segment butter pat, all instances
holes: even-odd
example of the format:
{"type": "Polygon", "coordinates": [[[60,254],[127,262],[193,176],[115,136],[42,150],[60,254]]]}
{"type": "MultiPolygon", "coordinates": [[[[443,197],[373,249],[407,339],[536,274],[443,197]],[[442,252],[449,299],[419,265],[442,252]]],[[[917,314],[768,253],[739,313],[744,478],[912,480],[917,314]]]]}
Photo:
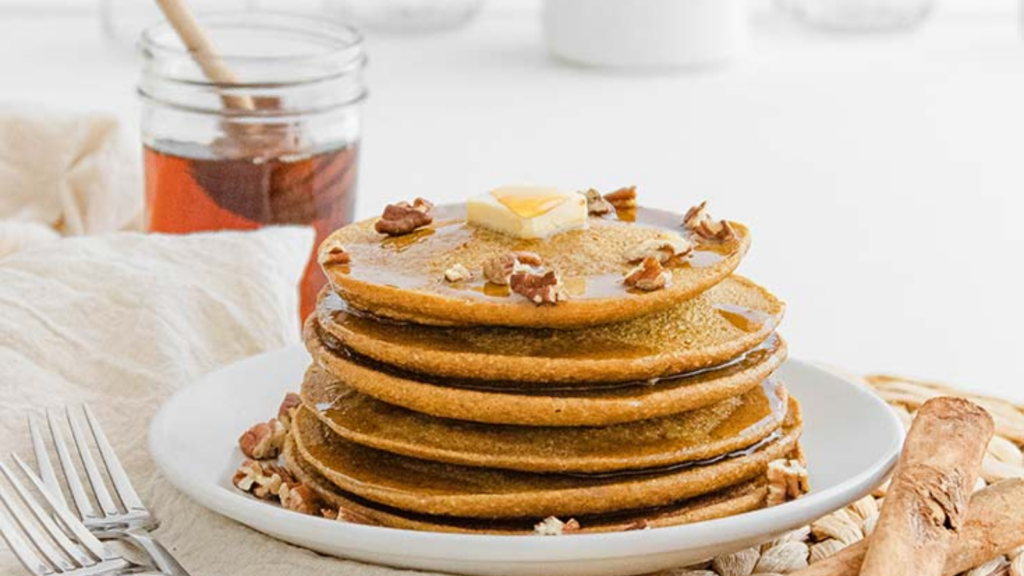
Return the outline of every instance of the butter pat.
{"type": "Polygon", "coordinates": [[[467,206],[469,223],[515,237],[526,239],[544,238],[563,232],[586,227],[588,216],[585,196],[574,192],[566,192],[550,187],[516,186],[504,186],[469,200],[467,206]]]}

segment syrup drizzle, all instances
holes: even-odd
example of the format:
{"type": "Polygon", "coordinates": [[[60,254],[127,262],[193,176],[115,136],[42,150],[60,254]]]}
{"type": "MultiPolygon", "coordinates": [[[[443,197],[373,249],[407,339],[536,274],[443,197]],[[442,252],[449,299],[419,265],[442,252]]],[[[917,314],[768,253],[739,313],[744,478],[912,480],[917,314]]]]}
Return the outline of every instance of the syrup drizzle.
{"type": "Polygon", "coordinates": [[[571,397],[583,392],[620,391],[632,389],[643,390],[655,386],[684,386],[724,377],[759,364],[777,352],[782,340],[774,333],[756,347],[724,363],[712,366],[649,379],[618,382],[568,382],[564,383],[482,380],[458,378],[445,378],[412,372],[383,363],[361,354],[348,347],[338,338],[324,329],[317,323],[316,328],[319,339],[329,351],[361,366],[399,378],[445,387],[523,395],[571,397]]]}
{"type": "MultiPolygon", "coordinates": [[[[476,228],[466,224],[466,204],[450,204],[434,207],[434,224],[405,235],[381,239],[381,247],[401,253],[429,239],[446,246],[456,246],[472,240],[476,228]]],[[[565,276],[563,280],[573,300],[618,297],[629,295],[642,298],[646,293],[629,289],[622,283],[622,274],[595,274],[581,277],[565,276]]],[[[350,266],[335,270],[365,282],[405,289],[415,290],[424,288],[424,277],[385,266],[350,266]]],[[[600,219],[644,227],[666,230],[677,233],[682,231],[682,217],[678,214],[662,210],[638,207],[614,211],[600,219]]],[[[734,254],[737,248],[733,241],[725,244],[698,243],[690,254],[665,265],[670,268],[706,268],[714,266],[734,254]]],[[[504,300],[512,297],[509,288],[491,284],[480,278],[466,282],[437,285],[431,289],[456,295],[487,300],[504,300]]]]}
{"type": "Polygon", "coordinates": [[[560,472],[555,474],[578,478],[599,479],[644,475],[653,475],[678,471],[711,465],[740,457],[752,455],[780,439],[783,435],[782,430],[777,430],[747,448],[736,450],[711,458],[690,461],[658,467],[642,469],[619,470],[611,472],[591,473],[580,473],[560,472]]]}
{"type": "MultiPolygon", "coordinates": [[[[693,459],[675,463],[651,466],[644,468],[630,468],[605,472],[551,472],[568,476],[590,478],[609,478],[629,475],[668,472],[713,464],[729,459],[752,454],[781,437],[781,432],[778,428],[784,420],[787,412],[788,394],[777,379],[770,377],[761,382],[756,396],[745,394],[743,399],[744,405],[733,410],[716,423],[714,437],[746,436],[752,431],[761,430],[772,425],[776,428],[763,437],[746,446],[712,457],[693,459]]],[[[346,422],[354,416],[342,406],[354,395],[360,394],[351,389],[330,400],[316,403],[316,410],[324,417],[346,427],[350,426],[346,422]]],[[[517,426],[497,426],[466,423],[470,429],[476,426],[491,428],[517,429],[517,426]]],[[[689,412],[661,418],[688,418],[689,412]]],[[[618,427],[631,428],[635,423],[608,426],[612,429],[618,427]]],[[[563,429],[548,429],[544,433],[559,434],[563,429]]],[[[531,432],[545,429],[531,427],[531,432]]],[[[698,419],[701,408],[695,411],[698,419]]],[[[453,433],[460,433],[457,427],[453,433]]]]}

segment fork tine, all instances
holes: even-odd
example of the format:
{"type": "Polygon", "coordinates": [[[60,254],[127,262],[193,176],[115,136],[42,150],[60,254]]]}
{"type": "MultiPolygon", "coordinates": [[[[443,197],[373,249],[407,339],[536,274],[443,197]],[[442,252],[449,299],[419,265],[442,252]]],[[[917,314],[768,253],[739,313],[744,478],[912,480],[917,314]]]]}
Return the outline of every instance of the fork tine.
{"type": "Polygon", "coordinates": [[[0,470],[7,478],[16,492],[27,506],[32,514],[56,542],[61,549],[79,566],[85,567],[95,564],[95,560],[85,553],[73,542],[67,536],[44,510],[36,499],[29,493],[21,482],[4,463],[0,462],[0,470]]]}
{"type": "Polygon", "coordinates": [[[123,467],[113,448],[98,421],[88,405],[84,405],[83,410],[97,445],[102,460],[114,485],[115,491],[124,506],[127,510],[133,510],[146,511],[145,506],[132,485],[129,477],[123,467]]]}
{"type": "MultiPolygon", "coordinates": [[[[47,537],[45,527],[41,530],[39,526],[34,524],[21,506],[17,504],[15,500],[4,486],[0,484],[0,500],[6,507],[9,513],[42,557],[59,572],[71,571],[75,568],[51,543],[47,537]]],[[[0,469],[6,475],[10,474],[5,465],[0,461],[0,469]]]]}
{"type": "Polygon", "coordinates": [[[106,516],[119,515],[120,511],[114,502],[106,485],[103,477],[94,459],[86,437],[82,429],[79,416],[67,406],[66,415],[72,432],[72,436],[98,504],[106,516]]]}
{"type": "Polygon", "coordinates": [[[51,492],[56,497],[57,497],[66,504],[66,500],[55,473],[52,462],[48,454],[45,441],[36,417],[30,414],[28,418],[31,440],[35,458],[39,472],[44,484],[51,492]]]}
{"type": "Polygon", "coordinates": [[[91,554],[98,559],[110,559],[111,555],[107,549],[95,536],[91,534],[82,522],[75,518],[69,510],[58,502],[44,487],[42,481],[21,458],[12,453],[12,457],[24,474],[41,494],[53,511],[78,542],[91,554]]]}
{"type": "Polygon", "coordinates": [[[59,424],[55,416],[47,409],[47,419],[53,442],[68,486],[80,518],[86,519],[99,517],[86,493],[83,484],[72,459],[59,424]]]}
{"type": "Polygon", "coordinates": [[[29,544],[25,541],[17,527],[7,514],[0,510],[0,535],[14,554],[26,569],[36,576],[43,576],[51,571],[48,565],[34,552],[29,544]]]}

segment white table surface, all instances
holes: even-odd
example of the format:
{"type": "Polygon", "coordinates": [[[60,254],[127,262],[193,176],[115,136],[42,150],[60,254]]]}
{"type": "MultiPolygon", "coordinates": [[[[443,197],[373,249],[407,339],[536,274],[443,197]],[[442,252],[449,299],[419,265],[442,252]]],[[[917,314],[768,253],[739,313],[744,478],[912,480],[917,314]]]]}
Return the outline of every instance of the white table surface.
{"type": "MultiPolygon", "coordinates": [[[[1005,10],[973,14],[944,13],[914,34],[859,37],[810,33],[771,15],[756,18],[751,53],[734,67],[680,75],[614,75],[559,65],[545,56],[536,13],[492,11],[466,31],[434,37],[371,37],[371,96],[366,111],[359,213],[369,217],[386,201],[420,195],[436,201],[456,201],[502,183],[530,181],[574,188],[638,184],[643,203],[679,210],[707,197],[715,214],[747,222],[755,232],[755,245],[741,271],[776,291],[790,305],[783,329],[794,355],[860,371],[888,371],[945,380],[961,386],[1022,400],[1024,325],[1024,230],[1017,223],[1024,214],[1024,46],[1010,2],[1005,10]]],[[[130,49],[104,43],[93,16],[42,17],[30,13],[0,18],[0,98],[55,106],[111,110],[135,123],[134,65],[130,49]]]]}

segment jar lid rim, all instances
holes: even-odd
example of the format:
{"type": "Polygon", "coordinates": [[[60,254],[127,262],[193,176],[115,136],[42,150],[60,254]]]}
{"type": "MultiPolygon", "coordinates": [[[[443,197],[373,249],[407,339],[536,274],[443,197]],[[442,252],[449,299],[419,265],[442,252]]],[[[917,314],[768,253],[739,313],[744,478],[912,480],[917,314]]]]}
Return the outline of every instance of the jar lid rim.
{"type": "MultiPolygon", "coordinates": [[[[317,18],[313,16],[286,12],[258,11],[245,13],[237,12],[207,12],[198,14],[197,19],[212,36],[216,30],[227,30],[258,26],[267,30],[307,32],[336,45],[301,53],[269,54],[239,54],[228,51],[219,53],[219,59],[229,65],[233,62],[246,64],[259,63],[277,64],[292,62],[337,61],[346,67],[365,61],[363,34],[356,28],[329,18],[317,18]]],[[[145,29],[138,42],[138,48],[144,55],[193,58],[193,52],[182,46],[168,21],[162,21],[145,29]],[[174,38],[175,43],[164,42],[161,37],[174,38]]]]}

